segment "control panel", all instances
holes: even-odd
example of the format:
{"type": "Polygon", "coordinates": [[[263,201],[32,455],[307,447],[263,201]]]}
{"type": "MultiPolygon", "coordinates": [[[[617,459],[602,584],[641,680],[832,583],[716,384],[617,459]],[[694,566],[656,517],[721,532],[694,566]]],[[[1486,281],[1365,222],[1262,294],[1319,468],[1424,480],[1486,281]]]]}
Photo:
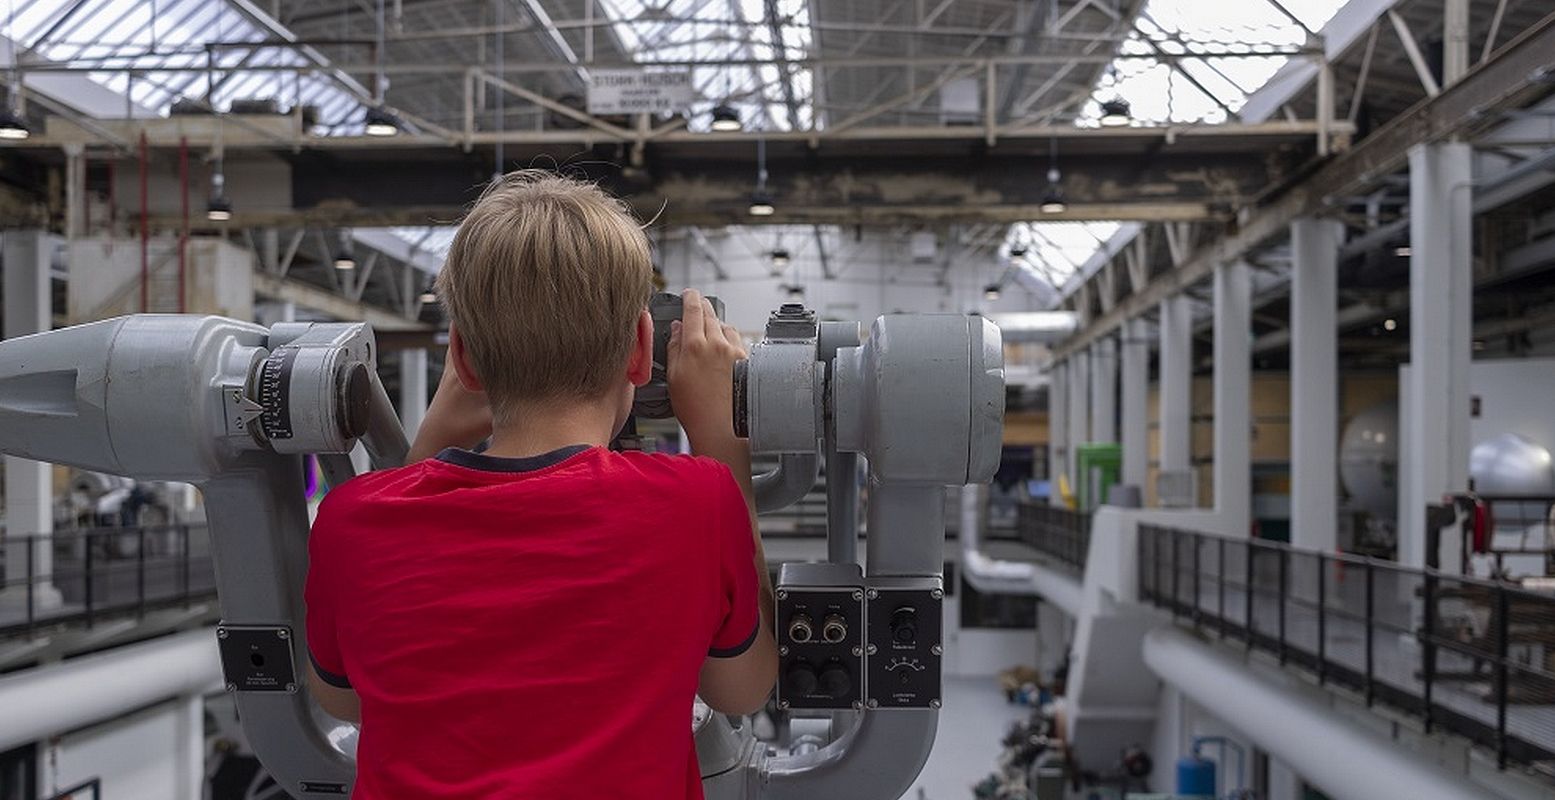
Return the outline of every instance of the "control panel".
{"type": "Polygon", "coordinates": [[[867,645],[866,706],[871,709],[910,708],[938,708],[941,704],[941,678],[943,654],[942,627],[943,592],[941,579],[937,577],[894,577],[871,579],[867,589],[867,645]]]}
{"type": "Polygon", "coordinates": [[[814,563],[782,564],[776,588],[776,635],[780,659],[777,699],[780,709],[854,709],[863,707],[865,594],[862,576],[857,565],[814,563]]]}

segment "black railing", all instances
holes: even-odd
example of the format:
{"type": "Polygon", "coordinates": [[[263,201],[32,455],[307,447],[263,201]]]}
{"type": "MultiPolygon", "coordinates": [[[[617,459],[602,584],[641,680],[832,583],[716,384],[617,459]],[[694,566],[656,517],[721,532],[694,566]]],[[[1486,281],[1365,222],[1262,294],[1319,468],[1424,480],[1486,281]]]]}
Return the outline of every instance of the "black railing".
{"type": "Polygon", "coordinates": [[[142,616],[148,612],[209,600],[217,593],[205,525],[170,525],[138,528],[111,528],[59,531],[51,535],[8,536],[0,540],[0,577],[0,596],[9,600],[0,604],[0,638],[30,636],[39,629],[65,625],[91,626],[110,617],[142,616]]]}
{"type": "Polygon", "coordinates": [[[1555,595],[1528,590],[1517,585],[1412,568],[1368,558],[1295,549],[1281,543],[1236,539],[1145,525],[1139,527],[1139,598],[1202,630],[1275,655],[1281,663],[1307,670],[1319,681],[1355,690],[1367,705],[1384,704],[1422,720],[1427,730],[1444,729],[1493,750],[1500,765],[1517,764],[1555,771],[1555,595]]]}
{"type": "Polygon", "coordinates": [[[1017,524],[1019,540],[1062,564],[1083,572],[1089,548],[1091,528],[1091,515],[1060,507],[1036,503],[1023,502],[1019,505],[1017,524]]]}

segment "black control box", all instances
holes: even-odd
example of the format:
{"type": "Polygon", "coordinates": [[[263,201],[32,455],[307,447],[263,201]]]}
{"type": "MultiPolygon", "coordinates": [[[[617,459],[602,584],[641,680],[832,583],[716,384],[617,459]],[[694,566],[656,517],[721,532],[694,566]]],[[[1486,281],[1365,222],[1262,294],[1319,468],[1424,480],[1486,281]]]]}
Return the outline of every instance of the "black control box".
{"type": "Polygon", "coordinates": [[[865,596],[863,580],[858,566],[820,563],[794,563],[781,565],[776,590],[776,636],[780,658],[777,698],[780,709],[857,709],[863,707],[865,596]]]}
{"type": "Polygon", "coordinates": [[[941,704],[941,682],[943,655],[943,583],[939,577],[893,577],[871,579],[867,588],[867,689],[866,704],[869,709],[938,708],[941,704]]]}

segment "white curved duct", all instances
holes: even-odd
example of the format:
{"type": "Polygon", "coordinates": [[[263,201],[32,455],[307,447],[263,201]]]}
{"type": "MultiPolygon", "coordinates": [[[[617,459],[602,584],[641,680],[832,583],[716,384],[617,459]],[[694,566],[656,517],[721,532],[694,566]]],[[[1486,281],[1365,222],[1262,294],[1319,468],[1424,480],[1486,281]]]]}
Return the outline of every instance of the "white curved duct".
{"type": "MultiPolygon", "coordinates": [[[[1144,662],[1167,684],[1177,689],[1214,716],[1235,728],[1322,792],[1336,800],[1376,800],[1380,798],[1408,798],[1412,800],[1484,800],[1490,792],[1442,766],[1411,753],[1398,744],[1348,720],[1305,695],[1256,675],[1246,664],[1171,627],[1153,629],[1143,640],[1144,662]]],[[[1159,759],[1173,754],[1156,754],[1159,759]]]]}
{"type": "Polygon", "coordinates": [[[1031,312],[1007,312],[991,313],[986,316],[999,327],[1004,342],[1031,343],[1052,343],[1066,339],[1079,329],[1079,317],[1076,312],[1062,311],[1035,311],[1031,312]]]}
{"type": "Polygon", "coordinates": [[[980,544],[982,521],[982,497],[987,487],[973,484],[962,487],[959,535],[961,546],[961,570],[968,583],[980,593],[1031,596],[1038,596],[1063,610],[1072,617],[1078,617],[1083,603],[1083,588],[1078,580],[1035,563],[996,559],[981,552],[980,544]]]}
{"type": "Polygon", "coordinates": [[[164,700],[214,691],[221,687],[221,669],[213,628],[202,628],[7,676],[0,680],[0,752],[64,732],[102,721],[164,700]]]}

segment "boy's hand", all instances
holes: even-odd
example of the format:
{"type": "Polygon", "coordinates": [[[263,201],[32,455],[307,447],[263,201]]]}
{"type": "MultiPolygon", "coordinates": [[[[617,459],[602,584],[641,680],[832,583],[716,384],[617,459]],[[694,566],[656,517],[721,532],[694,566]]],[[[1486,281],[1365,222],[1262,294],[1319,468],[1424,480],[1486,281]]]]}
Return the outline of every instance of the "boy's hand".
{"type": "Polygon", "coordinates": [[[413,463],[433,456],[447,447],[471,448],[492,434],[493,425],[492,414],[485,393],[468,390],[460,381],[450,358],[446,359],[441,379],[416,436],[406,462],[413,463]]]}
{"type": "Polygon", "coordinates": [[[733,365],[747,355],[737,330],[719,320],[710,302],[693,288],[683,292],[682,320],[672,323],[667,352],[667,374],[672,406],[694,449],[704,448],[713,443],[735,439],[733,428],[733,365]]]}

